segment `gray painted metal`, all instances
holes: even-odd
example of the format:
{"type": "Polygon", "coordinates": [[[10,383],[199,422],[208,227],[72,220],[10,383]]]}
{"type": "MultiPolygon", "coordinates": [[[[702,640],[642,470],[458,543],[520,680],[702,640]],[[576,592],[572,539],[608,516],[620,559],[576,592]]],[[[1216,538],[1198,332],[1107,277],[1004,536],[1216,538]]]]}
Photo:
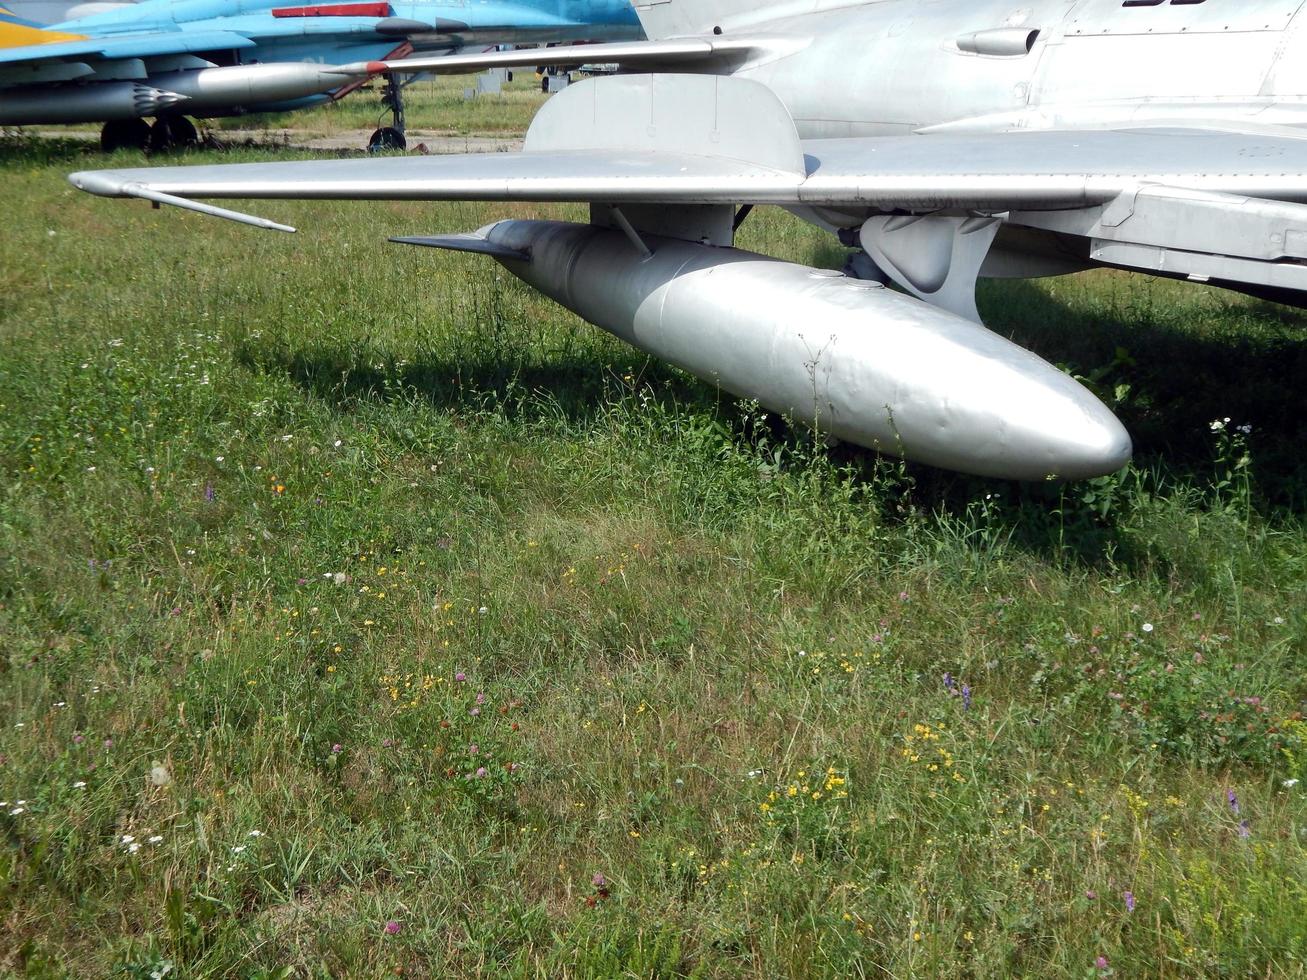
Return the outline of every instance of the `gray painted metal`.
{"type": "Polygon", "coordinates": [[[353,75],[345,69],[308,64],[280,64],[225,66],[152,74],[149,85],[140,82],[104,83],[84,87],[5,92],[0,113],[7,124],[56,124],[151,116],[174,106],[193,112],[218,107],[288,101],[338,88],[353,75]]]}
{"type": "Polygon", "coordinates": [[[795,42],[789,39],[764,37],[720,38],[665,39],[655,42],[614,42],[583,45],[430,57],[416,57],[385,61],[385,71],[400,73],[463,74],[495,67],[554,67],[571,65],[618,62],[628,69],[635,67],[664,69],[676,66],[688,66],[695,69],[736,65],[761,57],[794,51],[795,42]]]}
{"type": "MultiPolygon", "coordinates": [[[[856,205],[886,211],[1069,209],[1100,205],[1139,185],[1156,184],[1255,197],[1307,202],[1307,139],[1295,134],[1253,137],[1207,130],[1152,130],[1025,133],[796,141],[767,118],[758,118],[755,139],[752,114],[744,117],[737,153],[764,152],[766,142],[799,147],[804,163],[789,163],[790,150],[766,154],[766,162],[712,152],[712,133],[665,124],[657,133],[658,151],[624,141],[643,132],[635,122],[614,132],[616,144],[604,149],[586,135],[604,132],[588,123],[591,91],[612,81],[632,85],[632,78],[593,79],[572,86],[546,105],[567,104],[579,107],[578,138],[587,142],[582,149],[554,149],[566,139],[566,122],[547,118],[548,144],[529,140],[523,154],[507,153],[100,171],[74,174],[74,184],[110,197],[119,182],[147,183],[172,193],[200,196],[325,198],[634,201],[856,205]]],[[[686,107],[687,120],[703,116],[702,104],[686,107]]]]}
{"type": "Polygon", "coordinates": [[[178,107],[185,102],[185,96],[135,81],[117,81],[80,88],[54,90],[6,92],[3,98],[3,115],[6,125],[17,125],[127,119],[156,114],[169,108],[178,107]]]}
{"type": "Polygon", "coordinates": [[[1130,438],[1115,417],[1090,392],[1047,362],[978,325],[881,286],[739,250],[646,236],[652,255],[646,259],[621,232],[589,225],[532,221],[503,221],[476,233],[496,247],[531,258],[499,257],[505,268],[555,300],[623,340],[736,394],[845,440],[929,464],[977,474],[1018,479],[1092,476],[1120,468],[1130,456],[1130,438]]]}
{"type": "Polygon", "coordinates": [[[313,64],[276,63],[266,64],[226,66],[162,74],[152,79],[162,87],[188,97],[188,110],[193,110],[249,104],[266,104],[292,100],[329,91],[338,88],[352,77],[365,77],[368,72],[313,64]]]}

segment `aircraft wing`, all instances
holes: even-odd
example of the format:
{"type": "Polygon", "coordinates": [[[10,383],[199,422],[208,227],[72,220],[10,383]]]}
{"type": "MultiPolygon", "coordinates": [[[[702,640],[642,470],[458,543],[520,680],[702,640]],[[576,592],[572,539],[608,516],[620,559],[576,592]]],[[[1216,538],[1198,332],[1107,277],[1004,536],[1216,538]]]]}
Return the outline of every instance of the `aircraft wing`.
{"type": "Polygon", "coordinates": [[[795,162],[734,157],[718,153],[589,146],[578,132],[575,148],[526,149],[522,152],[111,170],[75,173],[70,179],[79,188],[104,196],[130,197],[138,187],[184,197],[235,198],[657,202],[672,203],[755,203],[865,206],[881,210],[1061,210],[1104,204],[1128,190],[1150,185],[1287,201],[1307,201],[1307,138],[1292,136],[1257,137],[1204,130],[1139,130],[1131,131],[1039,132],[960,136],[908,136],[800,141],[795,162]]]}
{"type": "Polygon", "coordinates": [[[425,57],[416,57],[385,61],[386,71],[404,73],[462,74],[500,67],[508,68],[606,63],[618,63],[629,69],[689,68],[702,69],[731,66],[770,53],[790,52],[803,42],[793,39],[760,37],[718,37],[565,45],[545,48],[425,57]]]}
{"type": "Polygon", "coordinates": [[[735,78],[676,74],[617,77],[573,85],[539,110],[521,153],[319,161],[84,172],[71,175],[74,186],[103,196],[138,197],[274,227],[272,223],[194,202],[192,198],[234,198],[575,201],[606,204],[707,205],[772,204],[826,209],[835,221],[876,239],[880,261],[911,266],[921,230],[904,232],[914,214],[994,217],[1011,224],[1088,240],[1089,258],[1103,263],[1272,290],[1307,290],[1307,140],[1292,130],[1235,133],[1211,129],[1159,129],[942,134],[801,141],[786,109],[765,86],[735,78]]]}

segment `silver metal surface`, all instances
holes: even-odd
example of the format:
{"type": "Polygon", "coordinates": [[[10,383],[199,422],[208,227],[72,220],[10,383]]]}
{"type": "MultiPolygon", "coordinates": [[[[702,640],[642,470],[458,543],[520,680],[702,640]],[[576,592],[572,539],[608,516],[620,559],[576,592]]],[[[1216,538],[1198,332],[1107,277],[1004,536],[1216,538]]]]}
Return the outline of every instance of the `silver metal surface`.
{"type": "MultiPolygon", "coordinates": [[[[976,275],[1045,275],[1102,263],[1258,290],[1296,291],[1307,304],[1307,5],[1297,0],[1232,0],[1128,6],[1115,0],[636,0],[650,42],[587,58],[679,74],[629,75],[576,84],[546,104],[521,154],[74,174],[75,185],[105,196],[132,196],[134,186],[185,197],[316,197],[589,201],[595,226],[615,223],[613,205],[631,227],[555,230],[501,223],[487,237],[532,259],[505,264],[593,321],[732,390],[802,414],[801,400],[760,353],[769,342],[786,351],[782,373],[793,381],[797,323],[806,339],[833,335],[831,375],[806,415],[851,428],[853,441],[885,447],[885,431],[872,429],[872,394],[913,419],[911,456],[975,472],[1088,474],[1129,450],[1123,436],[1058,386],[1043,362],[1014,359],[972,323],[976,275]],[[892,278],[918,299],[841,283],[818,288],[787,266],[696,243],[729,244],[734,206],[774,203],[865,247],[852,266],[873,278],[892,278]],[[644,262],[634,244],[669,234],[644,262]],[[921,365],[943,356],[945,385],[921,365]],[[645,306],[655,295],[670,319],[654,319],[645,306]],[[555,253],[576,264],[570,271],[550,264],[555,253]],[[671,275],[665,265],[680,257],[687,272],[671,275]],[[591,245],[598,241],[622,246],[610,255],[591,245]]],[[[529,63],[532,56],[487,54],[464,59],[466,69],[529,63]]]]}
{"type": "Polygon", "coordinates": [[[620,231],[559,222],[503,221],[477,233],[494,245],[531,258],[501,258],[503,266],[548,296],[625,341],[738,395],[847,441],[933,465],[984,475],[1016,479],[1099,476],[1122,467],[1131,453],[1130,438],[1111,412],[1078,383],[1040,358],[976,324],[877,285],[743,251],[647,236],[652,255],[646,258],[620,231]]]}

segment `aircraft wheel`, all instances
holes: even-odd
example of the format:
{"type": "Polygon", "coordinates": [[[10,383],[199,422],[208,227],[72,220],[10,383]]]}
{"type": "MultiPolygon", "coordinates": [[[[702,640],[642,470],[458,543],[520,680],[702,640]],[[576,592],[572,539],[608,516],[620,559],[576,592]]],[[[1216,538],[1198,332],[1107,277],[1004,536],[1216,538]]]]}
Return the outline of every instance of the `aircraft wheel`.
{"type": "Polygon", "coordinates": [[[195,126],[185,116],[163,116],[158,118],[150,128],[149,139],[149,149],[155,152],[163,152],[174,149],[193,147],[198,143],[198,136],[195,126]]]}
{"type": "Polygon", "coordinates": [[[109,120],[102,127],[100,140],[102,151],[108,153],[123,149],[144,149],[150,141],[151,132],[149,124],[140,118],[109,120]]]}
{"type": "Polygon", "coordinates": [[[406,140],[404,134],[394,127],[381,127],[374,131],[369,140],[368,149],[371,152],[390,150],[406,150],[406,140]]]}

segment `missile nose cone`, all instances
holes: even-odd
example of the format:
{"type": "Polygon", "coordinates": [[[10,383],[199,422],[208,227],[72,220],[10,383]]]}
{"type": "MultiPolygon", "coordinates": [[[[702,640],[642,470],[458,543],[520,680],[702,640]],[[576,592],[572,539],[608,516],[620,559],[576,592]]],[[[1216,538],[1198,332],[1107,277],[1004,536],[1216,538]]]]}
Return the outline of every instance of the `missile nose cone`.
{"type": "Polygon", "coordinates": [[[1051,454],[1049,475],[1065,479],[1085,479],[1113,473],[1125,466],[1132,454],[1132,440],[1124,426],[1108,408],[1096,400],[1092,410],[1084,412],[1083,421],[1059,434],[1058,443],[1051,454]]]}
{"type": "Polygon", "coordinates": [[[1023,350],[1010,364],[1016,371],[1005,370],[984,380],[975,390],[976,403],[971,406],[973,423],[981,418],[980,400],[989,401],[991,416],[1003,430],[994,445],[986,447],[980,438],[970,444],[993,458],[993,468],[980,458],[972,472],[1017,479],[1085,479],[1114,473],[1129,461],[1133,444],[1125,427],[1106,405],[1072,377],[1023,350]]]}

